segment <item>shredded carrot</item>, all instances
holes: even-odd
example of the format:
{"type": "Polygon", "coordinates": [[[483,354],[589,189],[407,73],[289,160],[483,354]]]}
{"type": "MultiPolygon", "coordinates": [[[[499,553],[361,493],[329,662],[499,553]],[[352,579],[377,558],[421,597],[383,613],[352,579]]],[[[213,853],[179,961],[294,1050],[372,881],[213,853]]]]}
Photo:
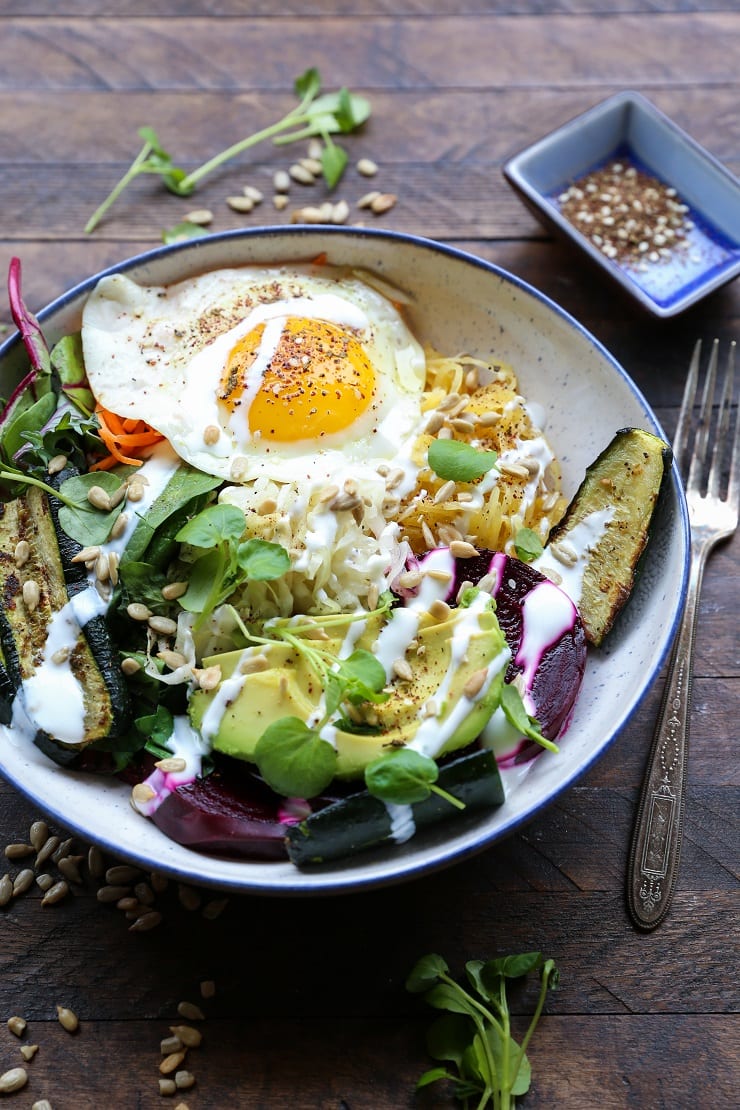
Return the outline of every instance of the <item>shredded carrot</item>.
{"type": "Polygon", "coordinates": [[[154,445],[165,438],[144,421],[130,418],[122,418],[99,404],[95,407],[100,426],[100,436],[109,453],[106,457],[94,464],[91,470],[106,470],[120,463],[138,466],[144,461],[137,456],[146,448],[154,445]]]}

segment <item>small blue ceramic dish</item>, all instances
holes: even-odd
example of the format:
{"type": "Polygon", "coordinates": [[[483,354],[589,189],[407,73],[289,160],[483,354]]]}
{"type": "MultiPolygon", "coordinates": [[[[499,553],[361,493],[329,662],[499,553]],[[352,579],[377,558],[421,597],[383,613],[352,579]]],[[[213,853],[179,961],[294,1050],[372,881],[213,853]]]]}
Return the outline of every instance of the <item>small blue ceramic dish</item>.
{"type": "Polygon", "coordinates": [[[617,94],[570,121],[513,157],[503,168],[505,178],[540,221],[581,248],[647,310],[660,318],[676,315],[740,274],[740,180],[644,97],[628,90],[617,94]],[[658,261],[609,259],[598,245],[561,212],[561,196],[576,181],[616,160],[624,161],[673,189],[688,208],[686,217],[690,222],[680,249],[665,251],[658,261]]]}

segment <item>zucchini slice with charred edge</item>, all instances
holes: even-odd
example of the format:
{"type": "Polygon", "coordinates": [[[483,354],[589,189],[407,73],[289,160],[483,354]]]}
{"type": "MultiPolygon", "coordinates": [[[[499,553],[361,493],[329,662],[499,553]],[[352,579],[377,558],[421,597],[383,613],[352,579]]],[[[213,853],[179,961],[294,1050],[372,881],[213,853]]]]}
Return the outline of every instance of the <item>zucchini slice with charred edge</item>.
{"type": "MultiPolygon", "coordinates": [[[[364,791],[328,805],[287,830],[286,847],[290,861],[299,866],[314,865],[345,857],[392,839],[391,819],[384,802],[364,791]]],[[[466,811],[497,806],[504,802],[504,791],[495,758],[490,750],[477,750],[454,760],[440,767],[436,784],[465,803],[466,811]]],[[[445,799],[432,792],[428,798],[412,807],[414,823],[417,828],[458,816],[462,813],[445,799]]]]}
{"type": "MultiPolygon", "coordinates": [[[[672,453],[670,446],[656,435],[636,428],[625,428],[617,432],[609,445],[587,469],[584,479],[560,522],[551,530],[545,550],[568,539],[575,528],[594,513],[606,513],[608,517],[599,537],[586,553],[581,596],[578,606],[588,641],[595,646],[600,645],[632,592],[640,559],[648,542],[650,525],[671,465],[672,453]]],[[[581,544],[573,543],[576,550],[582,550],[581,544]]]]}
{"type": "MultiPolygon", "coordinates": [[[[10,688],[18,691],[23,681],[34,673],[44,650],[49,625],[53,615],[63,609],[70,597],[88,587],[85,567],[70,560],[82,548],[59,528],[58,517],[59,501],[36,488],[29,488],[24,496],[0,506],[0,646],[4,671],[9,685],[0,683],[0,712],[7,716],[11,705],[10,688]],[[39,601],[34,609],[23,603],[23,582],[34,580],[39,585],[39,601]],[[18,542],[24,538],[29,543],[30,555],[21,568],[16,567],[14,553],[18,542]]],[[[130,702],[118,654],[112,643],[104,614],[89,619],[81,631],[70,659],[70,669],[84,691],[85,733],[82,743],[70,745],[39,729],[34,741],[50,757],[63,764],[72,762],[81,749],[99,739],[120,735],[128,728],[130,721],[130,702]]]]}

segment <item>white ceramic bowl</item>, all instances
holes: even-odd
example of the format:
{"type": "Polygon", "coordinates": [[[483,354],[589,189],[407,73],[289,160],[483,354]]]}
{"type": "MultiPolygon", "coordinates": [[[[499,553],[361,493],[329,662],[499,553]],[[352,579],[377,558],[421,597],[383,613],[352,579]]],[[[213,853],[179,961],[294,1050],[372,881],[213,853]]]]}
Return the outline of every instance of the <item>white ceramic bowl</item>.
{"type": "MultiPolygon", "coordinates": [[[[331,893],[397,882],[453,863],[485,848],[528,821],[581,776],[619,735],[655,678],[671,642],[683,602],[687,565],[688,535],[684,500],[675,469],[637,589],[602,651],[592,651],[571,725],[556,756],[545,752],[501,807],[485,815],[466,815],[418,835],[406,844],[370,852],[341,864],[300,871],[289,863],[244,862],[200,855],[167,839],[152,823],[137,815],[129,806],[129,789],[118,782],[61,770],[30,745],[8,735],[0,737],[0,771],[44,812],[78,835],[144,867],[160,870],[190,883],[270,895],[331,893]]],[[[462,351],[503,360],[516,367],[524,394],[546,410],[546,433],[562,463],[566,495],[574,493],[587,466],[623,426],[639,426],[662,435],[654,414],[624,371],[586,330],[548,299],[510,274],[460,251],[426,240],[380,231],[300,227],[226,233],[152,251],[114,267],[143,283],[169,283],[202,270],[228,265],[309,260],[326,251],[330,263],[348,264],[377,272],[414,297],[408,314],[416,335],[448,353],[462,351]]],[[[101,274],[70,291],[38,314],[49,342],[77,328],[84,300],[101,274]]],[[[0,348],[0,381],[3,393],[21,374],[25,354],[15,336],[0,348]]]]}

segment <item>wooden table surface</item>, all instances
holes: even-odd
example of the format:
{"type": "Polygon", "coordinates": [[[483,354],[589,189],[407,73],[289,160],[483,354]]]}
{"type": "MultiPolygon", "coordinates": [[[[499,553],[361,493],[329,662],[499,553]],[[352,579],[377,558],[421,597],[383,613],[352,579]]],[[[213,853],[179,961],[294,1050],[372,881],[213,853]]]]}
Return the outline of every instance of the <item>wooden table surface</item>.
{"type": "MultiPolygon", "coordinates": [[[[719,548],[707,571],[698,631],[688,811],[679,884],[670,916],[653,935],[636,933],[625,912],[623,890],[630,826],[660,692],[658,683],[609,754],[538,819],[500,845],[438,875],[374,893],[295,902],[237,896],[220,908],[213,892],[169,889],[157,897],[165,921],[150,933],[132,934],[123,913],[96,900],[99,883],[88,876],[62,903],[42,908],[36,886],[0,911],[0,1072],[21,1064],[20,1043],[4,1024],[15,1013],[29,1022],[24,1042],[39,1044],[26,1088],[7,1103],[26,1107],[45,1096],[55,1109],[158,1106],[159,1047],[182,999],[197,1000],[206,1012],[203,1045],[188,1058],[197,1085],[169,1102],[195,1108],[372,1110],[453,1105],[444,1092],[415,1096],[415,1079],[429,1064],[423,1035],[432,1015],[404,991],[404,978],[418,955],[437,950],[458,970],[466,959],[539,948],[556,959],[562,973],[531,1046],[534,1080],[525,1107],[728,1107],[738,1105],[737,790],[738,601],[740,540],[719,548]],[[58,1003],[76,1011],[81,1029],[72,1037],[55,1021],[58,1003]],[[216,997],[201,1001],[199,983],[214,980],[216,997]]],[[[639,313],[569,248],[550,239],[504,183],[500,165],[519,148],[615,91],[630,87],[646,94],[736,173],[740,173],[740,19],[736,0],[656,0],[648,6],[626,0],[359,0],[242,0],[0,0],[0,272],[14,253],[23,258],[25,299],[36,310],[82,278],[148,247],[194,205],[164,193],[153,178],[138,179],[92,237],[81,233],[86,219],[137,153],[137,127],[150,123],[179,161],[191,166],[292,107],[292,79],[311,64],[320,67],[327,89],[345,84],[371,98],[373,114],[363,133],[346,140],[353,161],[366,155],[381,166],[372,186],[397,195],[397,206],[373,224],[454,243],[512,271],[554,298],[597,336],[628,369],[671,435],[693,340],[740,337],[740,282],[732,283],[677,319],[659,323],[639,313]]],[[[195,201],[214,210],[213,230],[290,220],[272,209],[270,181],[293,155],[264,144],[204,184],[195,201]],[[237,216],[223,201],[247,180],[266,189],[267,200],[249,216],[237,216]]],[[[0,845],[26,840],[39,813],[12,786],[0,781],[0,845]]],[[[352,206],[368,185],[352,172],[338,191],[352,206]]],[[[534,990],[515,993],[517,1015],[532,1009],[534,990]]],[[[324,197],[319,186],[300,194],[302,204],[324,197]]],[[[14,875],[25,863],[3,860],[0,867],[14,875]]]]}

